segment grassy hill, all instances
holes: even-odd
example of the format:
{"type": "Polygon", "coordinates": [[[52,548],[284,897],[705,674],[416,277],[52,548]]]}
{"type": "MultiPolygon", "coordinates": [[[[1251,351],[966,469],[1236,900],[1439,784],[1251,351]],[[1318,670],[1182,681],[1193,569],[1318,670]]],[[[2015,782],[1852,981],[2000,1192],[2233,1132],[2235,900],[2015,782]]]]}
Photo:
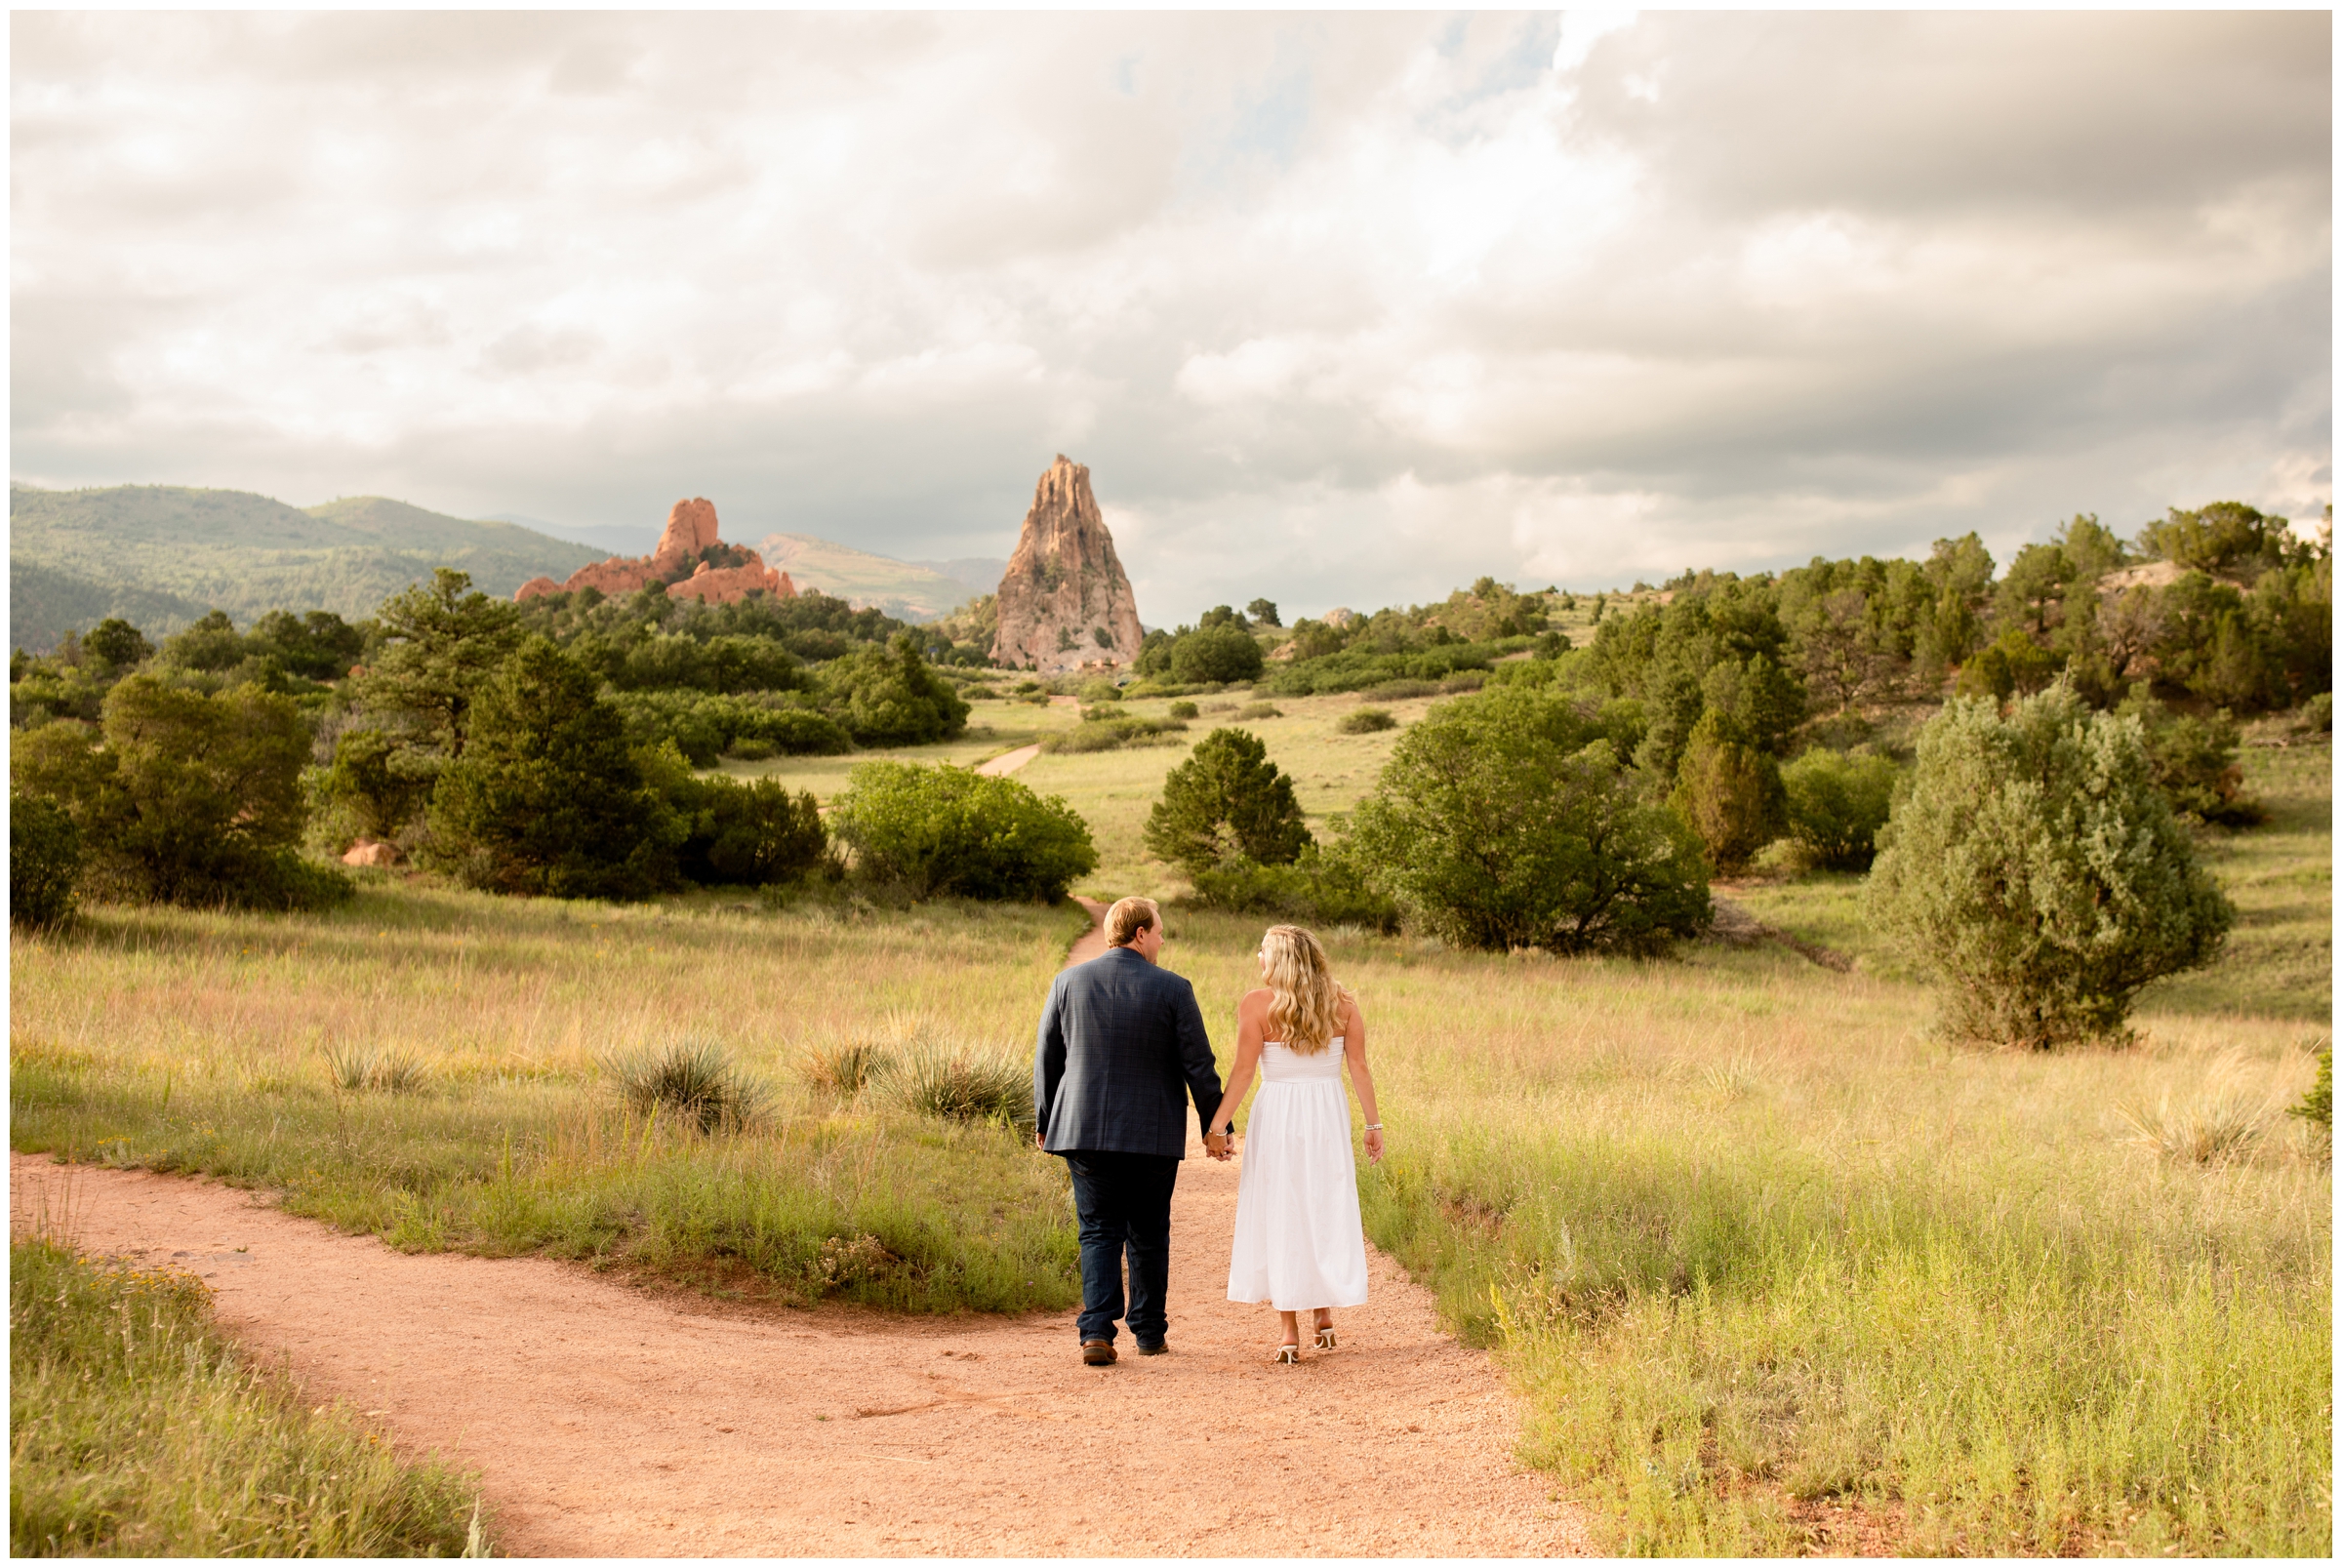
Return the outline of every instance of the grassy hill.
{"type": "MultiPolygon", "coordinates": [[[[996,586],[998,573],[980,588],[963,577],[799,534],[774,533],[754,544],[767,564],[789,573],[793,582],[907,621],[927,622],[996,586]]],[[[965,568],[980,563],[952,562],[952,566],[965,568]]]]}
{"type": "Polygon", "coordinates": [[[270,609],[328,609],[353,619],[371,614],[383,599],[443,564],[466,571],[485,591],[506,595],[539,574],[560,578],[603,553],[507,523],[458,519],[380,497],[343,499],[305,509],[245,492],[162,486],[56,491],[11,485],[10,601],[12,645],[29,650],[50,649],[64,632],[117,614],[152,635],[166,634],[217,607],[245,623],[270,609]]]}

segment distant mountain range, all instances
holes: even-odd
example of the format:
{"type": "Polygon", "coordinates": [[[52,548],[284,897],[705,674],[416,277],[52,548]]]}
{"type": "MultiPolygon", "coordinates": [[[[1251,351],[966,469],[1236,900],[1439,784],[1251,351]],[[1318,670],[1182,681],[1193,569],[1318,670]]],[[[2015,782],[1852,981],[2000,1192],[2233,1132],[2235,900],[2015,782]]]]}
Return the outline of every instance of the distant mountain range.
{"type": "Polygon", "coordinates": [[[10,495],[10,640],[13,647],[45,652],[68,629],[85,629],[110,614],[130,621],[152,636],[166,635],[217,607],[244,625],[270,609],[327,609],[353,620],[372,614],[384,599],[444,564],[467,572],[480,589],[506,596],[535,575],[562,577],[609,553],[502,521],[462,520],[380,497],[344,499],[303,509],[253,493],[168,486],[133,486],[59,492],[12,483],[10,495]]]}
{"type": "MultiPolygon", "coordinates": [[[[303,509],[253,493],[162,485],[58,491],[11,484],[10,640],[13,647],[46,652],[65,633],[118,615],[153,636],[167,635],[217,607],[244,625],[270,609],[328,609],[353,620],[372,614],[384,599],[443,564],[466,571],[480,589],[505,596],[535,576],[564,580],[579,567],[615,555],[644,555],[656,544],[660,527],[570,527],[510,515],[466,521],[377,496],[340,500],[303,509]]],[[[908,621],[927,622],[997,586],[1007,562],[984,557],[909,563],[809,536],[776,533],[756,544],[768,563],[789,572],[794,582],[908,621]]]]}

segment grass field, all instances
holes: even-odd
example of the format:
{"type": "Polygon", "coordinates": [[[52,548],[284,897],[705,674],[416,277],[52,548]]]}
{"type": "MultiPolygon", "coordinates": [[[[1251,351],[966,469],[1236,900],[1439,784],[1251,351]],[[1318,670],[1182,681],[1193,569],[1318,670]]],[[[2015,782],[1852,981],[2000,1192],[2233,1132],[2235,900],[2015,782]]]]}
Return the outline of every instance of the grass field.
{"type": "MultiPolygon", "coordinates": [[[[2220,967],[2149,993],[2132,1049],[2027,1056],[1952,1050],[1930,1037],[1931,999],[1868,945],[1851,881],[1819,877],[1742,890],[1762,918],[1859,957],[1841,976],[1779,949],[1698,945],[1663,964],[1455,953],[1417,940],[1330,934],[1336,964],[1369,1008],[1392,1157],[1362,1182],[1369,1230],[1434,1289],[1461,1334],[1498,1347],[1529,1403],[1522,1454],[1601,1510],[1622,1552],[2324,1552],[2331,1534],[2331,1175],[2325,1149],[2281,1108],[2308,1086],[2330,994],[2330,753],[2322,745],[2247,753],[2274,825],[2205,842],[2244,917],[2220,967]]],[[[1062,1177],[994,1127],[954,1128],[891,1107],[882,1092],[844,1105],[801,1085],[796,1065],[834,1042],[932,1035],[1018,1053],[1078,918],[1064,910],[695,899],[632,909],[493,901],[383,879],[338,914],[291,919],[101,908],[72,937],[14,940],[12,1136],[17,1146],[282,1186],[295,1208],[413,1245],[545,1251],[781,1296],[828,1293],[907,1308],[1064,1307],[1073,1294],[1062,1177]],[[710,1138],[631,1116],[597,1065],[614,1050],[688,1035],[717,1039],[774,1085],[774,1117],[746,1135],[710,1138]],[[425,1067],[418,1093],[336,1092],[328,1052],[408,1053],[425,1067]]],[[[1020,777],[1091,820],[1105,859],[1085,892],[1177,891],[1138,843],[1147,806],[1181,747],[1038,757],[1020,777]]],[[[1285,717],[1249,721],[1316,814],[1347,808],[1371,781],[1394,735],[1335,736],[1354,698],[1277,700],[1285,717]]],[[[1175,910],[1166,963],[1193,978],[1224,1054],[1259,923],[1175,910]]],[[[985,703],[965,761],[1072,719],[1071,710],[985,703]]],[[[824,793],[844,784],[844,759],[798,759],[767,770],[824,793]]]]}
{"type": "Polygon", "coordinates": [[[11,1256],[11,1555],[271,1556],[484,1556],[494,1542],[480,1527],[477,1493],[468,1481],[429,1464],[404,1465],[343,1407],[306,1409],[286,1379],[249,1365],[213,1324],[207,1288],[190,1274],[111,1266],[79,1257],[51,1236],[15,1239],[11,1256]]]}

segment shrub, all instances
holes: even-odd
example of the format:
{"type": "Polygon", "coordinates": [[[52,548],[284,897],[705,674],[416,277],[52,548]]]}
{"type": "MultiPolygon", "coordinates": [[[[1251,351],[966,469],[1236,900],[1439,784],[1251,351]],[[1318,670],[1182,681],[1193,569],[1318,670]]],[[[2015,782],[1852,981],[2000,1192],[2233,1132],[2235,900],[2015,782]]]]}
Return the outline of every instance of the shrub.
{"type": "Polygon", "coordinates": [[[1703,715],[1693,729],[1678,766],[1670,804],[1692,827],[1707,848],[1712,866],[1720,874],[1735,874],[1782,829],[1784,811],[1783,786],[1777,764],[1743,741],[1743,732],[1724,715],[1712,709],[1703,715]]]}
{"type": "Polygon", "coordinates": [[[1103,679],[1094,679],[1081,684],[1076,694],[1083,702],[1091,704],[1119,702],[1123,696],[1122,690],[1111,681],[1103,679]]]}
{"type": "Polygon", "coordinates": [[[1169,671],[1175,680],[1184,683],[1232,683],[1258,679],[1265,666],[1263,652],[1252,634],[1232,623],[1199,627],[1177,638],[1170,648],[1169,671]]]}
{"type": "Polygon", "coordinates": [[[2062,681],[2000,717],[1992,702],[1956,699],[1920,733],[1918,773],[1884,831],[1869,885],[1870,915],[1913,959],[1946,983],[1946,1023],[1954,1032],[1976,1039],[2042,1048],[2120,1033],[2137,992],[2155,979],[2207,963],[2220,948],[2234,915],[2156,784],[2142,726],[2136,717],[2093,714],[2062,681]]]}
{"type": "Polygon", "coordinates": [[[2331,1131],[2331,1070],[2332,1051],[2329,1043],[2317,1053],[2318,1070],[2316,1081],[2297,1104],[2289,1107],[2287,1113],[2331,1131]]]}
{"type": "Polygon", "coordinates": [[[1177,719],[1153,720],[1137,717],[1091,717],[1085,714],[1084,720],[1072,730],[1049,737],[1041,743],[1045,752],[1093,752],[1136,746],[1176,744],[1175,736],[1187,729],[1186,723],[1177,719]]]}
{"type": "Polygon", "coordinates": [[[1194,873],[1193,905],[1319,927],[1356,926],[1391,934],[1399,930],[1398,908],[1391,899],[1373,888],[1350,858],[1312,845],[1291,865],[1262,865],[1243,859],[1194,873]]]}
{"type": "Polygon", "coordinates": [[[1441,695],[1439,682],[1403,677],[1381,681],[1359,688],[1363,695],[1387,701],[1397,701],[1441,695]]]}
{"type": "Polygon", "coordinates": [[[11,754],[16,788],[54,800],[71,820],[84,847],[87,881],[120,896],[186,905],[284,908],[317,907],[351,895],[355,888],[342,872],[303,862],[297,849],[307,821],[301,778],[311,744],[306,727],[292,700],[244,685],[215,696],[168,685],[141,673],[118,683],[104,700],[101,748],[79,724],[53,724],[18,737],[11,754]]]}
{"type": "Polygon", "coordinates": [[[50,799],[11,792],[9,888],[12,923],[39,929],[64,925],[74,911],[75,886],[83,861],[80,832],[64,809],[50,799]]]}
{"type": "Polygon", "coordinates": [[[857,872],[871,879],[899,883],[920,898],[949,894],[991,900],[1062,899],[1072,880],[1096,868],[1097,855],[1086,824],[1060,797],[1040,797],[1011,778],[986,778],[966,769],[874,761],[856,768],[831,813],[831,830],[854,851],[857,872]]]}
{"type": "Polygon", "coordinates": [[[1811,748],[1782,771],[1789,832],[1819,864],[1843,869],[1867,869],[1876,855],[1876,836],[1889,819],[1898,771],[1890,758],[1875,754],[1853,755],[1819,746],[1811,748]]]}
{"type": "Polygon", "coordinates": [[[906,1107],[920,1114],[960,1121],[996,1120],[1012,1126],[1030,1127],[1036,1122],[1030,1061],[1005,1055],[922,1044],[911,1049],[890,1074],[894,1093],[906,1107]]]}
{"type": "Polygon", "coordinates": [[[361,838],[387,840],[398,837],[423,815],[441,766],[441,760],[377,729],[345,730],[335,742],[332,763],[314,789],[326,841],[337,851],[361,838]]]}
{"type": "Polygon", "coordinates": [[[428,1070],[421,1058],[407,1051],[354,1047],[327,1049],[328,1071],[336,1087],[346,1092],[376,1091],[395,1094],[419,1092],[428,1081],[428,1070]]]}
{"type": "Polygon", "coordinates": [[[559,897],[641,898],[674,883],[673,850],[685,831],[627,745],[621,713],[598,694],[596,678],[541,636],[532,636],[478,694],[470,718],[470,739],[463,756],[442,775],[429,806],[430,857],[468,885],[493,892],[559,897]]]}
{"type": "Polygon", "coordinates": [[[1673,812],[1641,801],[1634,776],[1595,722],[1545,689],[1507,685],[1440,705],[1401,737],[1374,790],[1354,815],[1352,847],[1359,862],[1414,921],[1452,944],[1497,949],[1533,946],[1558,952],[1614,951],[1654,954],[1705,928],[1711,916],[1701,843],[1673,812]]]}
{"type": "Polygon", "coordinates": [[[828,859],[828,836],[812,792],[793,795],[776,780],[738,781],[722,777],[690,776],[667,786],[667,801],[680,818],[683,835],[676,852],[677,868],[685,879],[707,885],[765,886],[790,881],[821,869],[828,859]]]}
{"type": "Polygon", "coordinates": [[[1336,723],[1338,733],[1353,735],[1384,732],[1397,727],[1398,721],[1389,710],[1376,707],[1360,707],[1346,715],[1336,723]]]}
{"type": "Polygon", "coordinates": [[[737,1130],[756,1118],[768,1098],[761,1085],[742,1071],[719,1043],[678,1040],[661,1049],[611,1058],[603,1064],[630,1109],[641,1115],[659,1113],[677,1116],[707,1134],[737,1130]]]}
{"type": "Polygon", "coordinates": [[[839,755],[853,749],[853,741],[836,720],[804,704],[804,698],[780,695],[711,695],[690,691],[619,692],[612,700],[625,721],[628,743],[641,747],[671,741],[696,766],[709,767],[725,752],[744,757],[759,745],[764,755],[839,755]]]}
{"type": "Polygon", "coordinates": [[[956,737],[965,729],[969,708],[953,687],[926,664],[917,637],[907,632],[898,634],[888,649],[867,648],[828,663],[821,671],[826,707],[857,744],[869,746],[926,744],[956,737]]]}
{"type": "Polygon", "coordinates": [[[2193,814],[2201,820],[2234,827],[2254,826],[2268,820],[2265,806],[2243,790],[2241,770],[2237,761],[2242,735],[2225,708],[2207,717],[2176,712],[2140,691],[2117,709],[2141,721],[2155,779],[2175,811],[2193,814]]]}
{"type": "Polygon", "coordinates": [[[1259,702],[1245,704],[1236,710],[1235,717],[1240,720],[1250,721],[1283,717],[1283,713],[1271,703],[1259,702]]]}
{"type": "Polygon", "coordinates": [[[1264,865],[1291,864],[1312,839],[1289,779],[1267,759],[1264,744],[1243,730],[1219,729],[1197,744],[1188,759],[1166,775],[1162,795],[1150,814],[1144,839],[1151,854],[1192,874],[1239,858],[1264,865]]]}
{"type": "Polygon", "coordinates": [[[1199,716],[1199,706],[1192,701],[1181,700],[1170,704],[1167,711],[1169,718],[1183,720],[1191,720],[1199,716]]]}
{"type": "Polygon", "coordinates": [[[2330,691],[2317,693],[2303,702],[2298,711],[2294,727],[2300,733],[2331,733],[2332,695],[2330,691]]]}

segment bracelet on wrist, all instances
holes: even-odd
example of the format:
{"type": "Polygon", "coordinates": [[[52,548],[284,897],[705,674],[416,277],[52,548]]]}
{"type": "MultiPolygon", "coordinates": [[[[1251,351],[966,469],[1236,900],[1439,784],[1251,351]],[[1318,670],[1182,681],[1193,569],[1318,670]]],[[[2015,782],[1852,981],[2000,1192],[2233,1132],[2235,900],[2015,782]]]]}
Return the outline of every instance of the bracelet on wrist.
{"type": "Polygon", "coordinates": [[[1379,1123],[1372,1123],[1365,1126],[1364,1130],[1368,1132],[1379,1131],[1383,1130],[1383,1124],[1379,1123]]]}

